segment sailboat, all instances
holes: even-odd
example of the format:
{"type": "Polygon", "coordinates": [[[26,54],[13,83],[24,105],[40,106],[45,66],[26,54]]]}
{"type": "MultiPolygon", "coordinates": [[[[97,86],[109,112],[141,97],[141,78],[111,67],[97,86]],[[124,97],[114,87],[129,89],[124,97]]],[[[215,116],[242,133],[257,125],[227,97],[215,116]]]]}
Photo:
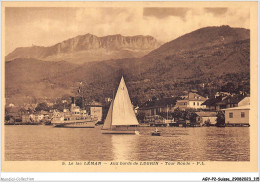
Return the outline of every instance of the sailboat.
{"type": "Polygon", "coordinates": [[[131,102],[125,82],[123,77],[122,77],[115,97],[112,101],[110,105],[109,110],[104,123],[103,127],[101,131],[104,134],[139,134],[138,130],[137,132],[136,130],[136,126],[139,125],[133,109],[133,106],[131,102]]]}

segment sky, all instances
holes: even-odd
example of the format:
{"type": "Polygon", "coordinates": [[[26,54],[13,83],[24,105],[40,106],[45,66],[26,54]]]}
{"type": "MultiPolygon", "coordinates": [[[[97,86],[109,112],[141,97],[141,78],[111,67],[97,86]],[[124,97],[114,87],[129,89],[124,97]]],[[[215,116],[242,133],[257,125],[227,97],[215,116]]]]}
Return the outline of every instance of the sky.
{"type": "Polygon", "coordinates": [[[6,7],[5,12],[5,40],[6,55],[18,47],[26,47],[34,45],[43,46],[50,46],[65,40],[79,35],[83,35],[89,33],[98,36],[103,36],[116,34],[120,34],[125,36],[144,35],[150,35],[162,42],[168,42],[178,37],[202,27],[213,26],[228,25],[232,27],[240,27],[249,29],[250,25],[250,14],[248,8],[228,8],[224,7],[212,8],[198,8],[172,7],[168,8],[150,7],[123,7],[115,8],[105,7],[97,8],[51,7],[6,7]]]}

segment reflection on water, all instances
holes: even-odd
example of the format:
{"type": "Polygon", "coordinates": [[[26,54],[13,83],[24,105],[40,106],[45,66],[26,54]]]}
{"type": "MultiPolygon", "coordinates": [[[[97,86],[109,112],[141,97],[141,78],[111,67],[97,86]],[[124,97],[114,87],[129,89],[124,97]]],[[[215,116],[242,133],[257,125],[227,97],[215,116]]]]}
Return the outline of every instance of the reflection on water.
{"type": "Polygon", "coordinates": [[[129,161],[135,159],[135,151],[138,146],[136,145],[138,140],[139,135],[112,135],[111,138],[113,155],[114,156],[113,160],[118,161],[129,161]]]}
{"type": "Polygon", "coordinates": [[[6,151],[5,156],[6,160],[72,160],[113,161],[140,161],[196,161],[250,161],[250,147],[249,132],[250,128],[217,128],[213,127],[189,128],[159,128],[162,132],[162,136],[150,136],[154,128],[140,128],[140,135],[102,135],[99,127],[93,129],[89,128],[55,128],[51,126],[5,126],[5,145],[6,151]]]}

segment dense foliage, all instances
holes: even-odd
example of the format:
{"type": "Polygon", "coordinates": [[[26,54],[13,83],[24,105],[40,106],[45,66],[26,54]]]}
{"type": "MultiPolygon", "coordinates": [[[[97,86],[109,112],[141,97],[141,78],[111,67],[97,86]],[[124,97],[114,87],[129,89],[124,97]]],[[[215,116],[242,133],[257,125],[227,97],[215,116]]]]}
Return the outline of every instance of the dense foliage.
{"type": "Polygon", "coordinates": [[[215,125],[220,126],[226,125],[225,124],[225,113],[223,111],[219,111],[217,114],[217,124],[215,125]]]}

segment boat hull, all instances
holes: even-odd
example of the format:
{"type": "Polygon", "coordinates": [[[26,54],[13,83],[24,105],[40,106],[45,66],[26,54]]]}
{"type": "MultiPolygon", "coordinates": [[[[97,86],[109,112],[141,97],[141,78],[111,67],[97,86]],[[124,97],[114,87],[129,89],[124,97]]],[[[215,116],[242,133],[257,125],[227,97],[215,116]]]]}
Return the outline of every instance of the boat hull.
{"type": "Polygon", "coordinates": [[[131,130],[133,131],[129,130],[131,131],[127,130],[101,130],[101,133],[104,134],[123,134],[134,135],[138,135],[139,133],[139,131],[131,130]]]}
{"type": "Polygon", "coordinates": [[[96,123],[97,122],[89,119],[86,120],[77,120],[75,121],[71,120],[73,121],[59,122],[53,122],[52,124],[56,127],[72,128],[94,128],[96,123]]]}
{"type": "Polygon", "coordinates": [[[71,128],[94,128],[95,126],[95,122],[86,122],[84,123],[76,123],[62,124],[55,125],[55,127],[71,128]]]}
{"type": "Polygon", "coordinates": [[[152,136],[161,136],[161,133],[159,132],[154,132],[153,131],[152,136]]]}

